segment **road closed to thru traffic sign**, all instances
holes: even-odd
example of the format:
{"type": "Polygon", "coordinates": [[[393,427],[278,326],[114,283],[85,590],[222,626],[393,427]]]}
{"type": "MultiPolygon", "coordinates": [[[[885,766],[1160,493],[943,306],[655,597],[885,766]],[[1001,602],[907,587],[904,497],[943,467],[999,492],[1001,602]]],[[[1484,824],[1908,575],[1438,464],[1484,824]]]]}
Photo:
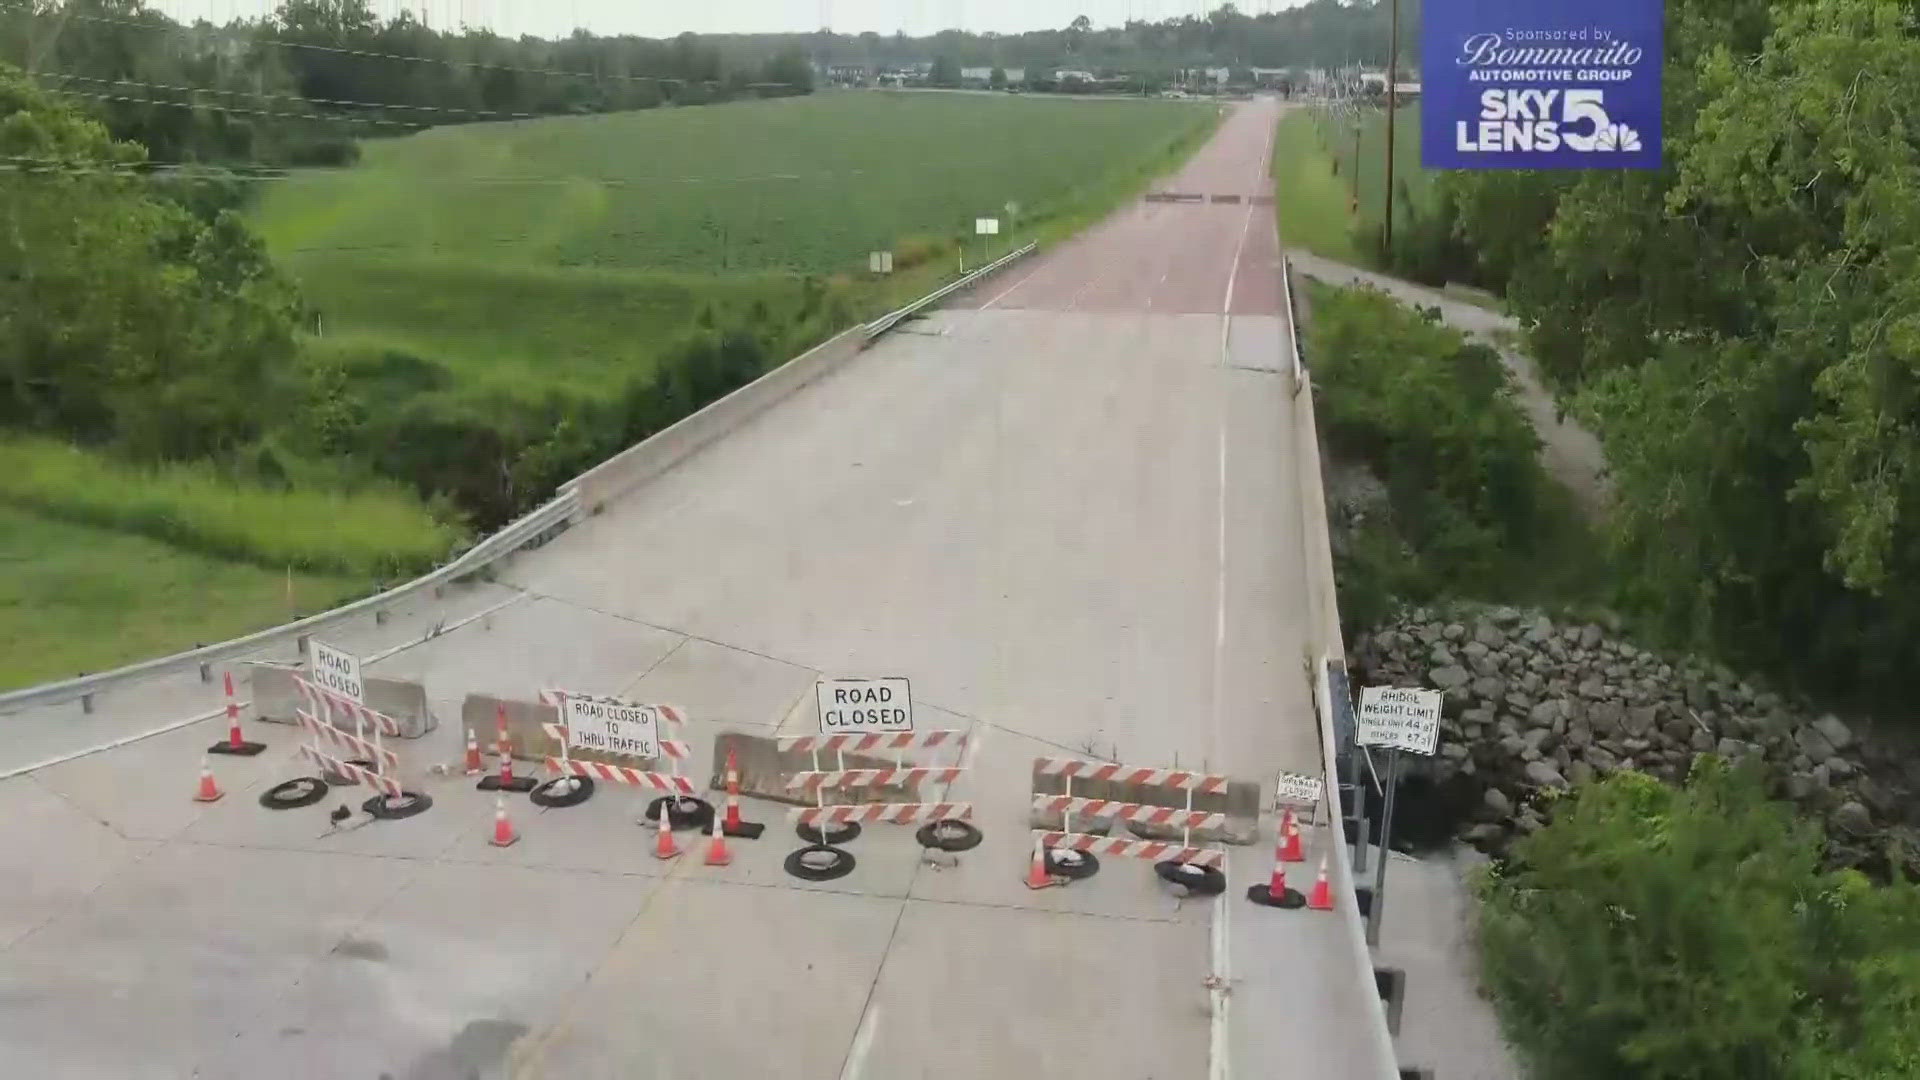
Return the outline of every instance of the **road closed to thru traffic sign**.
{"type": "Polygon", "coordinates": [[[820,731],[824,734],[891,732],[910,732],[914,729],[909,680],[903,677],[870,679],[828,679],[819,681],[816,686],[820,731]]]}
{"type": "Polygon", "coordinates": [[[654,707],[634,704],[615,699],[569,694],[565,696],[566,743],[570,749],[652,758],[659,756],[658,713],[654,707]]]}

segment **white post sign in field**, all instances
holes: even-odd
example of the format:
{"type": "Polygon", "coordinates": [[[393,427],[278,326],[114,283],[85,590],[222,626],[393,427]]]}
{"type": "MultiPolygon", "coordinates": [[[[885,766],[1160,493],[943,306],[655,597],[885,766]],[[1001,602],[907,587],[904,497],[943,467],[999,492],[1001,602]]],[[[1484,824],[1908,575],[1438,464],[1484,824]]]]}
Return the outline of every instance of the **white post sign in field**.
{"type": "Polygon", "coordinates": [[[1321,798],[1322,782],[1319,777],[1284,772],[1279,775],[1276,790],[1276,804],[1283,806],[1316,806],[1321,798]]]}
{"type": "Polygon", "coordinates": [[[869,252],[869,271],[874,274],[890,274],[893,270],[893,253],[889,250],[869,252]]]}
{"type": "Polygon", "coordinates": [[[364,688],[359,657],[316,640],[309,640],[310,664],[314,682],[323,688],[357,703],[364,704],[364,688]]]}
{"type": "Polygon", "coordinates": [[[911,732],[914,728],[909,680],[903,677],[866,679],[827,679],[819,681],[816,686],[820,731],[824,734],[911,732]]]}
{"type": "Polygon", "coordinates": [[[634,704],[614,699],[568,694],[566,699],[565,721],[568,747],[572,749],[653,758],[660,756],[658,712],[654,707],[634,704]]]}
{"type": "Polygon", "coordinates": [[[1000,231],[1000,221],[996,218],[976,218],[976,234],[984,236],[991,235],[998,235],[1000,231]]]}
{"type": "Polygon", "coordinates": [[[1356,742],[1360,745],[1393,748],[1430,756],[1436,752],[1442,701],[1442,692],[1433,690],[1387,687],[1365,687],[1362,692],[1357,719],[1356,742]]]}

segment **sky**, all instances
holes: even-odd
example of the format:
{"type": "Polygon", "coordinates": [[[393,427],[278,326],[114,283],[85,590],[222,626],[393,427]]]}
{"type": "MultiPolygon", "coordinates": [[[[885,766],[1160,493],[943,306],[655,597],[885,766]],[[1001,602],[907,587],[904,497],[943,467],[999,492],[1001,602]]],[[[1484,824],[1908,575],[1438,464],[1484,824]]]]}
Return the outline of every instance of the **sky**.
{"type": "MultiPolygon", "coordinates": [[[[503,35],[562,36],[578,25],[598,33],[669,37],[685,31],[708,33],[811,31],[825,25],[842,33],[903,31],[916,36],[955,26],[974,32],[994,31],[1006,33],[1067,25],[1076,15],[1085,14],[1097,25],[1117,25],[1131,18],[1155,20],[1205,12],[1221,0],[678,0],[369,0],[376,11],[386,17],[408,6],[439,28],[465,23],[489,26],[503,35]]],[[[276,7],[278,0],[149,0],[150,5],[186,22],[202,17],[221,23],[232,17],[256,17],[276,7]]],[[[1303,0],[1240,0],[1240,8],[1251,15],[1293,6],[1303,0]]]]}

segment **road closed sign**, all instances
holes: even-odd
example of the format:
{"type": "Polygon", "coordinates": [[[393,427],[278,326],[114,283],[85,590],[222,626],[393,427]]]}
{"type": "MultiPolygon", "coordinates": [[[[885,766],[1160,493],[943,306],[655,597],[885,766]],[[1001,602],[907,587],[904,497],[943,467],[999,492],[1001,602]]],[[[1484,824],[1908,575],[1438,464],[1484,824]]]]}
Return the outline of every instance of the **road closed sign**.
{"type": "Polygon", "coordinates": [[[909,680],[901,677],[868,679],[839,679],[821,680],[816,686],[820,728],[822,734],[837,734],[883,732],[909,732],[914,729],[909,680]]]}
{"type": "Polygon", "coordinates": [[[324,689],[354,702],[364,704],[364,690],[359,657],[316,640],[310,640],[310,662],[314,682],[324,689]]]}
{"type": "Polygon", "coordinates": [[[565,698],[566,705],[565,720],[569,749],[651,758],[659,756],[658,711],[653,707],[607,698],[568,694],[565,698]]]}
{"type": "Polygon", "coordinates": [[[1276,787],[1276,804],[1282,806],[1316,806],[1321,798],[1322,785],[1319,777],[1284,772],[1279,775],[1276,787]]]}
{"type": "Polygon", "coordinates": [[[1436,750],[1442,702],[1442,692],[1433,690],[1386,687],[1365,687],[1362,692],[1358,714],[1356,740],[1361,746],[1377,746],[1404,750],[1431,756],[1436,750]]]}

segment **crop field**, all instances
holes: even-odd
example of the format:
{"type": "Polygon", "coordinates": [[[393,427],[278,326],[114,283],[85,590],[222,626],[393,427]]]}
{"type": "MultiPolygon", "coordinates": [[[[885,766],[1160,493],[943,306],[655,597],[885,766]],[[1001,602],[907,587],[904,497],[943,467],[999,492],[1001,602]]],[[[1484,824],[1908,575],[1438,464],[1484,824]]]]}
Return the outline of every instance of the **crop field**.
{"type": "Polygon", "coordinates": [[[1155,100],[1048,100],[980,95],[848,92],[710,107],[440,128],[405,139],[369,142],[360,166],[272,185],[258,220],[275,253],[303,262],[312,256],[390,253],[542,266],[669,270],[704,274],[745,271],[833,274],[865,269],[866,253],[916,236],[949,237],[969,230],[976,216],[1003,216],[1012,202],[1024,218],[1056,212],[1115,170],[1145,158],[1205,120],[1206,106],[1155,100]]]}
{"type": "Polygon", "coordinates": [[[442,368],[455,386],[492,397],[542,398],[556,391],[593,394],[644,368],[664,343],[710,308],[720,324],[793,322],[804,278],[838,279],[839,292],[864,309],[917,280],[905,272],[892,285],[864,282],[868,251],[894,249],[897,268],[926,281],[1012,242],[1011,230],[990,248],[968,237],[976,216],[1009,217],[1024,233],[1121,195],[1119,186],[1165,164],[1214,122],[1211,106],[1158,100],[1054,100],[963,94],[844,92],[772,101],[433,129],[405,139],[368,142],[360,165],[265,185],[255,219],[276,258],[293,273],[322,318],[318,353],[354,366],[397,351],[442,368]]]}

